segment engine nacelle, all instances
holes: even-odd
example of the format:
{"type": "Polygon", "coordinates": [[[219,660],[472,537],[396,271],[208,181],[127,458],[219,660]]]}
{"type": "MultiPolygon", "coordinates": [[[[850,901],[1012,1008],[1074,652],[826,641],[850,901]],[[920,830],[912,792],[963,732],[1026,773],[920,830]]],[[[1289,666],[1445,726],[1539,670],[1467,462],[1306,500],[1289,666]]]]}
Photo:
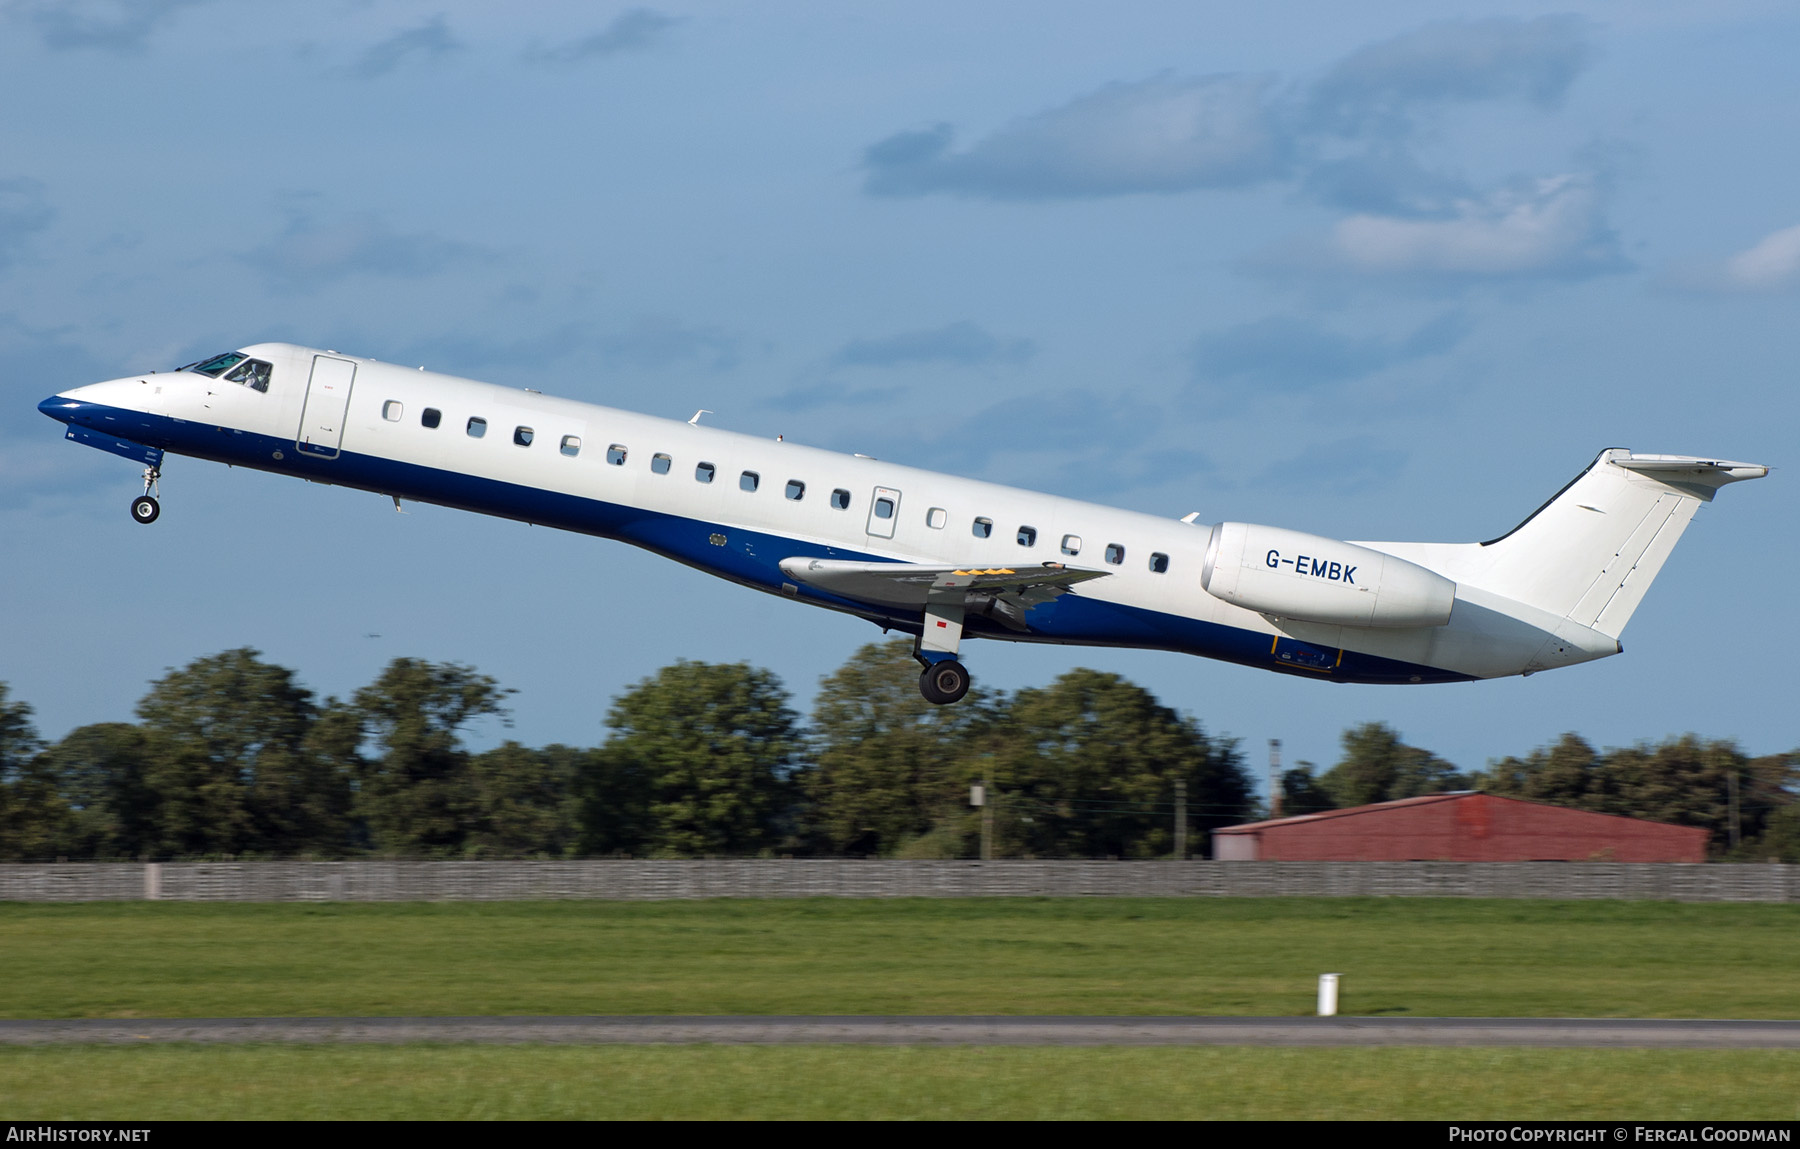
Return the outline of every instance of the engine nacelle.
{"type": "Polygon", "coordinates": [[[1451,580],[1408,561],[1353,544],[1286,529],[1238,523],[1221,523],[1213,528],[1200,580],[1205,591],[1234,605],[1273,616],[1323,624],[1389,628],[1437,627],[1449,622],[1457,585],[1451,580]]]}

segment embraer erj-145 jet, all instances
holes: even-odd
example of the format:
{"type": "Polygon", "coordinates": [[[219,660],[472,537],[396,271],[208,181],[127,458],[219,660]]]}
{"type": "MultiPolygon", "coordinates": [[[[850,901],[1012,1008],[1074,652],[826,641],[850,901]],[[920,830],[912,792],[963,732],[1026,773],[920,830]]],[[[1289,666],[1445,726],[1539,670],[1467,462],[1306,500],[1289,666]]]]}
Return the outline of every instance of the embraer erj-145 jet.
{"type": "Polygon", "coordinates": [[[699,425],[667,420],[290,344],[251,345],[171,372],[135,375],[69,390],[38,405],[75,440],[143,463],[146,491],[131,504],[138,522],[153,523],[165,451],[423,502],[620,540],[767,593],[846,612],[915,636],[923,696],[935,703],[957,702],[970,685],[957,653],[964,638],[1165,649],[1338,682],[1425,683],[1525,675],[1619,653],[1619,635],[1697,508],[1725,484],[1766,475],[1763,465],[1608,449],[1513,532],[1484,543],[1351,543],[1276,527],[1142,514],[699,425]]]}

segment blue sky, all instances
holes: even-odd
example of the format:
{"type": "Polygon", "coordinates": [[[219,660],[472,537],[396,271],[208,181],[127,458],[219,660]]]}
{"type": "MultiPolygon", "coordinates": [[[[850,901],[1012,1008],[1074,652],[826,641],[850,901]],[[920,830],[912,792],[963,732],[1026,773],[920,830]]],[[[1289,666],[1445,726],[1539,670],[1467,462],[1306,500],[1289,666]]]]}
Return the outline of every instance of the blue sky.
{"type": "MultiPolygon", "coordinates": [[[[679,418],[706,406],[717,424],[1162,514],[1273,523],[1338,537],[1466,540],[1501,534],[1608,445],[1787,465],[1795,439],[1800,289],[1800,12],[1778,3],[1515,4],[664,4],[248,3],[241,0],[11,0],[0,17],[0,513],[0,674],[53,738],[84,722],[126,719],[151,678],[198,655],[251,644],[325,694],[351,692],[399,654],[470,663],[516,688],[514,737],[597,743],[610,697],[675,658],[759,663],[778,672],[801,701],[875,629],[755,594],[611,544],[424,507],[400,517],[381,498],[178,459],[166,466],[163,519],[143,529],[125,514],[138,477],[127,462],[64,442],[33,405],[57,389],[283,338],[679,418]]],[[[1608,746],[1692,730],[1766,753],[1795,746],[1797,490],[1783,470],[1704,509],[1625,634],[1625,656],[1532,679],[1411,689],[1329,686],[1165,654],[977,645],[967,655],[979,683],[1017,689],[1083,664],[1124,674],[1252,749],[1282,737],[1289,757],[1329,764],[1344,726],[1379,719],[1466,768],[1579,731],[1608,746]]]]}

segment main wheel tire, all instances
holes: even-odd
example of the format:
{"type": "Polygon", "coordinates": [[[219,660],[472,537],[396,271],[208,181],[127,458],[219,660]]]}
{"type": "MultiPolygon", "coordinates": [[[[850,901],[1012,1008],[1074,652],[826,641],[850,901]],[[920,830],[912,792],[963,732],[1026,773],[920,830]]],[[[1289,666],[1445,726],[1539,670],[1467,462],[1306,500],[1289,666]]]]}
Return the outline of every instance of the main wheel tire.
{"type": "Polygon", "coordinates": [[[965,667],[955,660],[946,660],[935,663],[923,672],[920,679],[920,690],[924,698],[935,705],[952,704],[962,699],[971,687],[971,678],[965,667]]]}
{"type": "Polygon", "coordinates": [[[157,499],[148,495],[143,495],[133,500],[131,507],[131,514],[134,520],[142,524],[154,523],[160,514],[160,506],[157,499]]]}

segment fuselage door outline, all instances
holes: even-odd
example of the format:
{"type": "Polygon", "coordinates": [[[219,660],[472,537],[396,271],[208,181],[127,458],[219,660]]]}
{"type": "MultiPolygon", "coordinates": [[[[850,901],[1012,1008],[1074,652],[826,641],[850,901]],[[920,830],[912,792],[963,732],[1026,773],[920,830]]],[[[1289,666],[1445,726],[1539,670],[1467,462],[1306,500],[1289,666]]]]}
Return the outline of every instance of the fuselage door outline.
{"type": "Polygon", "coordinates": [[[901,494],[898,490],[877,486],[874,490],[867,525],[867,534],[874,538],[893,539],[900,508],[901,494]]]}
{"type": "Polygon", "coordinates": [[[326,458],[335,458],[340,450],[349,401],[356,373],[356,365],[353,361],[326,355],[315,355],[296,443],[299,451],[326,458]]]}

